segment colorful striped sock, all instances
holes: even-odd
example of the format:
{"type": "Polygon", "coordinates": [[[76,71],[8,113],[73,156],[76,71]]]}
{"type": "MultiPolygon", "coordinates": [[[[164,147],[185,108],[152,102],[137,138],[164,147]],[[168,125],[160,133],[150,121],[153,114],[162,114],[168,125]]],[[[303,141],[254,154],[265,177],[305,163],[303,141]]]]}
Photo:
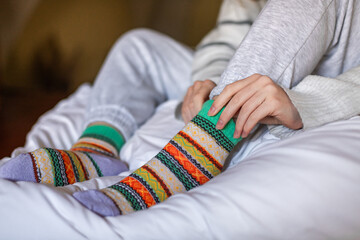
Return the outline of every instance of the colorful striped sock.
{"type": "Polygon", "coordinates": [[[78,141],[72,146],[71,151],[78,151],[99,154],[111,157],[117,158],[119,154],[121,148],[125,142],[122,136],[117,130],[110,126],[106,125],[92,125],[87,127],[83,133],[78,141]]]}
{"type": "Polygon", "coordinates": [[[58,186],[63,186],[77,182],[85,181],[96,177],[116,175],[123,171],[127,170],[126,165],[118,159],[120,149],[124,143],[124,139],[116,129],[107,125],[92,125],[87,128],[78,141],[72,147],[69,151],[46,148],[41,148],[29,153],[22,154],[12,159],[0,168],[0,178],[4,178],[17,181],[28,181],[58,186]]]}
{"type": "Polygon", "coordinates": [[[233,136],[235,128],[235,124],[232,119],[223,130],[216,129],[216,124],[222,111],[215,116],[211,117],[206,115],[213,101],[209,100],[204,105],[198,115],[177,134],[170,141],[157,155],[146,164],[132,173],[121,181],[109,187],[99,190],[92,190],[74,193],[73,196],[84,205],[91,210],[103,216],[113,216],[130,213],[139,210],[146,209],[165,200],[174,194],[188,191],[195,187],[202,185],[221,172],[225,161],[230,152],[241,139],[234,139],[233,136]]]}

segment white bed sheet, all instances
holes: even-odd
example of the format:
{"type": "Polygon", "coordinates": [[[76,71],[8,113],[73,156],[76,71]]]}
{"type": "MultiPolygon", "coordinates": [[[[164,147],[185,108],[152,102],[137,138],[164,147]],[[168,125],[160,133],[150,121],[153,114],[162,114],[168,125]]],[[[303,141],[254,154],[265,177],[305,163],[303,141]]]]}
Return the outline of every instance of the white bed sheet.
{"type": "MultiPolygon", "coordinates": [[[[298,134],[288,139],[264,145],[252,151],[246,159],[236,166],[226,171],[206,184],[187,193],[175,195],[165,202],[149,209],[125,216],[103,218],[87,210],[70,196],[73,191],[105,187],[118,181],[129,173],[124,173],[119,176],[100,178],[62,188],[56,188],[43,185],[23,182],[11,182],[0,178],[0,239],[7,239],[360,239],[360,118],[356,117],[350,120],[337,122],[315,129],[298,134]]],[[[86,100],[90,90],[89,85],[84,85],[68,99],[63,101],[51,111],[43,116],[28,134],[25,147],[16,149],[12,155],[32,150],[40,146],[55,146],[59,148],[69,148],[81,132],[86,100]]],[[[136,134],[122,150],[121,157],[127,161],[131,169],[136,169],[158,152],[167,141],[182,127],[183,123],[174,119],[173,112],[177,102],[173,101],[164,104],[158,108],[157,113],[136,134]]],[[[0,165],[7,161],[0,161],[0,165]]]]}

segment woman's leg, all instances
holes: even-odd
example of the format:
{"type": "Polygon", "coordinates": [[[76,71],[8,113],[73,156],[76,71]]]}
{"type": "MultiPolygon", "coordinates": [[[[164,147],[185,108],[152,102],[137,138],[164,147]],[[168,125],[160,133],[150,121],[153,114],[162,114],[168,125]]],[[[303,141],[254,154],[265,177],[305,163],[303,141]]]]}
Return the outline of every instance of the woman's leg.
{"type": "Polygon", "coordinates": [[[296,85],[308,75],[313,74],[331,77],[335,77],[341,73],[360,64],[360,45],[358,41],[360,34],[360,2],[355,0],[306,0],[302,1],[292,0],[270,0],[267,4],[251,28],[248,34],[238,49],[222,76],[219,85],[213,90],[211,97],[220,94],[224,87],[230,83],[243,79],[253,74],[258,73],[268,76],[283,87],[290,88],[296,85]]]}
{"type": "Polygon", "coordinates": [[[104,121],[109,123],[116,127],[123,135],[125,139],[128,139],[138,127],[146,121],[152,114],[158,104],[168,99],[180,99],[185,93],[191,82],[191,73],[192,51],[168,37],[150,30],[135,30],[126,34],[115,44],[108,57],[95,82],[92,95],[89,106],[86,125],[92,122],[99,121],[104,121]]]}
{"type": "Polygon", "coordinates": [[[144,165],[119,182],[104,189],[79,192],[74,193],[74,197],[88,208],[103,216],[112,216],[122,214],[127,214],[139,210],[145,209],[163,201],[175,194],[187,191],[205,183],[217,175],[222,171],[225,160],[233,148],[242,139],[234,139],[233,136],[235,124],[232,119],[223,130],[216,129],[215,125],[218,120],[220,113],[213,117],[208,116],[207,113],[212,103],[212,99],[204,104],[202,109],[195,118],[173,137],[159,153],[144,165]]]}
{"type": "Polygon", "coordinates": [[[89,105],[85,129],[79,140],[72,147],[69,151],[46,148],[39,149],[30,153],[19,155],[0,168],[0,177],[15,180],[31,181],[61,186],[105,175],[115,175],[126,169],[126,165],[117,159],[121,148],[125,141],[130,137],[137,127],[149,118],[158,104],[167,99],[180,98],[190,84],[190,70],[192,55],[191,51],[168,37],[148,30],[136,30],[128,33],[119,39],[112,49],[95,82],[89,101],[89,105]]]}

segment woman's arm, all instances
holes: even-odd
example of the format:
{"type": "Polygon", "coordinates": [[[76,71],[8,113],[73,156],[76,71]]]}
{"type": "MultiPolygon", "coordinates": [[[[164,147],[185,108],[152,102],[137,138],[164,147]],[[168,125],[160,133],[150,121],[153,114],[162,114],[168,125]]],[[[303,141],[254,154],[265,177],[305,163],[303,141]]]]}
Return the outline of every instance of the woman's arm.
{"type": "Polygon", "coordinates": [[[289,98],[286,93],[268,80],[269,78],[284,88],[292,89],[309,75],[314,74],[332,78],[358,65],[358,51],[353,50],[358,46],[351,32],[357,32],[360,18],[356,18],[358,9],[358,4],[351,4],[347,1],[317,1],[305,0],[300,2],[295,0],[271,0],[264,8],[244,39],[224,72],[218,85],[211,93],[211,97],[218,95],[213,104],[214,110],[211,114],[216,114],[222,107],[227,105],[219,121],[223,124],[218,124],[220,128],[224,125],[233,117],[238,117],[236,129],[238,133],[247,135],[250,129],[254,126],[254,122],[262,122],[268,124],[280,124],[296,130],[304,125],[298,121],[288,121],[290,116],[296,117],[292,101],[284,106],[279,100],[289,98]],[[251,81],[244,81],[250,78],[254,79],[260,86],[254,85],[251,81]],[[261,86],[265,86],[272,91],[266,91],[261,86]]]}
{"type": "Polygon", "coordinates": [[[216,97],[215,101],[209,112],[210,115],[216,114],[218,108],[228,103],[217,124],[218,129],[222,129],[226,123],[234,114],[237,115],[235,137],[246,137],[254,126],[258,123],[269,124],[270,132],[281,138],[286,137],[290,132],[282,126],[273,126],[274,124],[283,125],[291,129],[316,127],[333,121],[350,118],[360,113],[360,65],[334,78],[311,75],[308,76],[296,86],[292,89],[282,88],[267,76],[255,74],[241,81],[238,81],[228,85],[220,95],[216,97]]]}
{"type": "Polygon", "coordinates": [[[360,65],[342,74],[335,78],[329,78],[311,75],[307,77],[292,89],[284,89],[287,94],[297,109],[302,119],[304,129],[315,127],[334,121],[349,118],[354,116],[360,114],[360,65]]]}

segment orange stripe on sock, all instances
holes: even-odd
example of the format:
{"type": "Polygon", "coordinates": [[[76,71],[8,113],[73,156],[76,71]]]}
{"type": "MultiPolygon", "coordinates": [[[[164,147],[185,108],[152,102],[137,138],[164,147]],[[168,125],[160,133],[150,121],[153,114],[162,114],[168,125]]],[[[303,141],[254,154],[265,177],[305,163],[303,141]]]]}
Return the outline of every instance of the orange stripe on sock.
{"type": "Polygon", "coordinates": [[[121,181],[121,182],[126,184],[136,191],[141,197],[144,201],[148,208],[149,207],[150,207],[156,204],[156,203],[149,191],[137,180],[136,179],[131,177],[132,176],[129,176],[127,177],[121,181]]]}
{"type": "Polygon", "coordinates": [[[216,160],[209,152],[207,152],[205,148],[204,148],[194,140],[189,135],[182,131],[178,131],[180,132],[178,134],[188,141],[190,143],[199,151],[211,162],[220,170],[222,170],[223,166],[223,165],[216,160]]]}
{"type": "MultiPolygon", "coordinates": [[[[76,168],[76,170],[75,174],[78,173],[77,176],[75,176],[77,180],[75,180],[81,182],[86,180],[86,177],[84,171],[83,173],[83,168],[80,162],[80,161],[75,153],[71,151],[67,151],[67,153],[73,162],[74,164],[74,168],[76,168]]],[[[75,172],[75,169],[74,170],[75,172]]]]}
{"type": "Polygon", "coordinates": [[[203,184],[210,180],[209,179],[209,178],[205,176],[202,172],[189,161],[176,147],[169,143],[163,148],[167,151],[167,152],[171,154],[183,167],[195,180],[201,184],[203,184]]]}
{"type": "Polygon", "coordinates": [[[72,167],[71,161],[69,157],[64,151],[60,150],[58,150],[60,153],[64,163],[65,167],[65,169],[69,185],[70,184],[72,184],[76,182],[73,166],[72,167]]]}
{"type": "Polygon", "coordinates": [[[83,147],[75,147],[77,148],[72,148],[71,151],[87,152],[90,153],[98,154],[102,154],[101,152],[91,149],[83,147]]]}
{"type": "MultiPolygon", "coordinates": [[[[114,155],[114,153],[109,149],[105,147],[95,143],[87,142],[79,142],[75,144],[74,145],[71,150],[83,149],[85,149],[81,151],[86,151],[86,152],[90,149],[87,147],[92,147],[100,149],[100,151],[103,151],[108,153],[112,155],[114,155]],[[79,148],[78,146],[79,144],[79,148]]],[[[99,153],[98,151],[97,153],[99,153]]]]}

